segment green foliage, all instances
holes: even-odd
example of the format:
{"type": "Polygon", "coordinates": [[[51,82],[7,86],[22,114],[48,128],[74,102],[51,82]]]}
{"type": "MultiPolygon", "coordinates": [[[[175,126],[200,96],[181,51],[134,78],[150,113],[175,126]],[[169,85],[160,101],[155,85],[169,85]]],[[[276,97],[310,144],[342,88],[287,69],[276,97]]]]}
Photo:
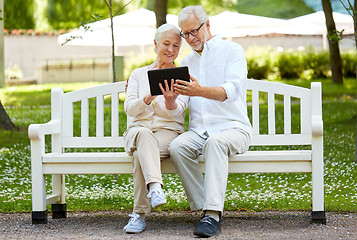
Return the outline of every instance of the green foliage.
{"type": "Polygon", "coordinates": [[[235,8],[238,12],[248,14],[270,17],[288,19],[315,12],[311,8],[306,5],[304,1],[300,0],[291,0],[287,1],[275,0],[238,0],[235,8]]]}
{"type": "MultiPolygon", "coordinates": [[[[290,50],[282,52],[278,52],[269,48],[255,47],[251,47],[246,51],[246,55],[248,67],[248,77],[256,79],[268,79],[272,80],[283,79],[295,79],[297,78],[309,80],[319,78],[327,78],[331,77],[331,70],[329,52],[327,51],[319,51],[309,48],[303,51],[292,51],[290,50]]],[[[343,71],[344,77],[356,77],[357,55],[357,51],[351,50],[352,51],[342,52],[341,56],[343,64],[343,71]]]]}
{"type": "Polygon", "coordinates": [[[306,79],[319,78],[325,78],[330,76],[330,68],[331,68],[330,64],[329,53],[326,51],[315,51],[311,48],[302,54],[302,64],[305,71],[309,73],[309,76],[301,76],[300,74],[301,77],[306,79]]]}
{"type": "MultiPolygon", "coordinates": [[[[303,0],[283,1],[285,0],[227,0],[223,1],[217,0],[168,0],[168,13],[174,14],[178,14],[183,7],[190,5],[194,5],[201,4],[206,10],[209,15],[214,15],[227,10],[243,13],[278,18],[291,18],[314,12],[311,8],[307,7],[303,0]]],[[[63,28],[66,29],[78,27],[81,23],[86,21],[91,18],[92,15],[97,14],[101,15],[105,17],[109,17],[109,11],[103,0],[36,0],[39,1],[48,1],[46,15],[47,19],[39,18],[37,26],[44,25],[43,21],[48,21],[52,28],[57,29],[63,28]]],[[[139,0],[133,2],[128,9],[146,8],[153,11],[154,0],[139,0]]],[[[117,10],[130,0],[113,0],[114,9],[117,10]]]]}
{"type": "Polygon", "coordinates": [[[248,78],[261,79],[267,79],[269,74],[273,71],[273,60],[274,58],[272,57],[273,53],[272,49],[270,47],[266,48],[259,47],[255,46],[253,46],[246,51],[247,64],[248,70],[248,78]]]}
{"type": "Polygon", "coordinates": [[[279,70],[280,77],[283,78],[299,78],[300,74],[301,74],[303,69],[302,62],[301,54],[297,52],[283,52],[279,54],[277,62],[277,66],[279,70]]]}
{"type": "MultiPolygon", "coordinates": [[[[65,29],[76,28],[80,23],[85,22],[92,18],[93,15],[97,15],[103,16],[103,18],[109,17],[109,10],[104,0],[48,0],[47,16],[49,24],[55,29],[65,29]]],[[[123,6],[122,0],[113,0],[113,14],[123,6]]]]}
{"type": "Polygon", "coordinates": [[[261,59],[251,58],[247,58],[247,65],[249,70],[248,73],[248,78],[261,79],[267,79],[271,67],[270,62],[268,59],[266,62],[258,61],[261,59]]]}
{"type": "Polygon", "coordinates": [[[8,0],[4,1],[4,28],[7,29],[34,29],[35,25],[34,14],[34,0],[8,0]]]}
{"type": "MultiPolygon", "coordinates": [[[[322,81],[323,93],[324,155],[325,205],[327,211],[357,211],[356,193],[357,173],[356,163],[353,161],[357,107],[356,99],[357,85],[355,78],[345,80],[343,85],[334,85],[330,78],[322,81]]],[[[21,129],[16,131],[0,131],[0,200],[1,204],[0,211],[7,212],[31,212],[31,184],[30,147],[27,135],[27,126],[32,123],[43,123],[50,120],[49,89],[56,85],[50,85],[22,86],[0,89],[0,98],[5,99],[13,93],[18,99],[13,101],[19,107],[9,107],[9,104],[4,104],[10,116],[21,129]]],[[[283,174],[230,174],[228,178],[225,206],[225,210],[234,210],[245,209],[256,211],[275,209],[286,210],[311,210],[311,173],[297,173],[283,174]]],[[[67,175],[66,180],[66,201],[69,210],[119,210],[130,211],[133,206],[133,183],[131,175],[67,175]]],[[[164,188],[169,203],[154,211],[164,210],[171,211],[189,210],[187,199],[180,180],[176,174],[166,174],[163,176],[164,188]]],[[[94,83],[67,84],[62,85],[66,91],[70,91],[87,87],[94,83]]],[[[290,84],[309,87],[311,81],[289,80],[290,84]]],[[[299,104],[292,103],[292,112],[294,116],[298,115],[299,104]]],[[[50,194],[51,176],[47,176],[47,193],[50,194]]],[[[263,117],[267,117],[266,105],[262,104],[261,113],[263,117]]],[[[277,103],[277,114],[283,113],[284,109],[281,104],[277,103]]],[[[283,119],[277,118],[277,126],[283,126],[283,119]]],[[[77,114],[74,119],[75,123],[81,120],[77,114]]],[[[120,118],[121,124],[125,125],[124,119],[120,118]]],[[[79,111],[79,106],[75,106],[75,111],[79,111]]],[[[123,111],[121,102],[119,111],[123,111]]],[[[251,113],[251,107],[247,110],[251,113]]]]}
{"type": "Polygon", "coordinates": [[[343,75],[346,77],[356,77],[357,73],[357,51],[349,51],[347,52],[342,52],[341,55],[343,67],[343,75]]]}

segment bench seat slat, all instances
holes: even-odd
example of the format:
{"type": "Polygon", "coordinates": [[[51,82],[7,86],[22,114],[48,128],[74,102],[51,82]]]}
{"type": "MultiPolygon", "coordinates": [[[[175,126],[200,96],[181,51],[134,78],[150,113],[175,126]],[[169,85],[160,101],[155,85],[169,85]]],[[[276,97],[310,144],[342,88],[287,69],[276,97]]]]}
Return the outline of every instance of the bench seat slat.
{"type": "MultiPolygon", "coordinates": [[[[86,153],[82,152],[80,153],[62,153],[64,154],[53,153],[45,154],[42,159],[43,164],[60,163],[85,163],[83,164],[92,163],[131,163],[133,158],[125,152],[90,152],[86,153]]],[[[229,159],[230,162],[249,161],[253,162],[256,161],[260,162],[289,161],[311,161],[311,150],[291,150],[287,151],[281,150],[283,151],[269,151],[269,153],[266,151],[249,151],[243,154],[232,155],[229,159]]],[[[203,162],[202,156],[200,156],[198,161],[203,162]]]]}
{"type": "MultiPolygon", "coordinates": [[[[132,164],[126,163],[119,164],[117,163],[95,164],[97,163],[90,164],[86,164],[84,169],[83,164],[65,163],[59,163],[55,164],[43,164],[43,174],[133,174],[132,164]]],[[[311,173],[311,162],[250,162],[247,161],[243,162],[229,162],[229,173],[311,173]]],[[[175,174],[176,172],[172,164],[169,161],[165,163],[162,163],[161,168],[163,174],[175,174]]],[[[204,173],[204,163],[199,164],[204,173]]]]}
{"type": "MultiPolygon", "coordinates": [[[[131,156],[124,152],[118,152],[116,153],[76,153],[54,154],[46,154],[43,159],[43,168],[44,174],[132,174],[133,170],[131,156]]],[[[295,172],[311,172],[311,151],[305,150],[300,151],[296,150],[290,151],[273,151],[268,155],[263,151],[250,151],[243,154],[230,157],[229,162],[229,173],[272,173],[295,172]]],[[[176,173],[176,172],[169,158],[162,161],[162,173],[176,173]]],[[[199,159],[202,170],[204,171],[204,162],[201,155],[199,159]]]]}

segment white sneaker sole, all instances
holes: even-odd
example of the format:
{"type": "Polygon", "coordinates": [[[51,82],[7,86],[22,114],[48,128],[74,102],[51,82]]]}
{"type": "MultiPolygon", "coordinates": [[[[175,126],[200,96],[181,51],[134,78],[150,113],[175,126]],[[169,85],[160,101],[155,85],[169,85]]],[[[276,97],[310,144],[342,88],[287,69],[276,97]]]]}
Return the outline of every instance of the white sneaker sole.
{"type": "Polygon", "coordinates": [[[145,229],[141,230],[125,230],[126,233],[131,234],[135,234],[143,232],[145,229]]]}
{"type": "Polygon", "coordinates": [[[167,203],[167,201],[165,200],[158,202],[154,205],[152,205],[152,208],[156,208],[163,205],[167,203]]]}

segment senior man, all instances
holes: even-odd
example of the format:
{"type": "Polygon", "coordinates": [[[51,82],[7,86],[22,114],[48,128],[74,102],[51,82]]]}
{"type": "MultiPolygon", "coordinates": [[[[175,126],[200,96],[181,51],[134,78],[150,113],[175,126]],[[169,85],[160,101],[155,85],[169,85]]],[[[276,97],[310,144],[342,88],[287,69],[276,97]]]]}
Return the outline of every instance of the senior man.
{"type": "Polygon", "coordinates": [[[221,231],[221,218],[223,210],[228,174],[228,156],[239,153],[243,153],[249,148],[252,132],[251,124],[247,115],[246,92],[247,65],[243,49],[239,44],[223,40],[218,36],[213,36],[210,31],[210,24],[207,14],[202,6],[190,6],[183,9],[178,16],[179,25],[181,29],[181,35],[194,51],[182,60],[181,66],[188,66],[191,77],[191,82],[177,80],[174,90],[180,94],[190,96],[190,103],[189,107],[190,117],[189,130],[174,139],[170,146],[170,152],[171,158],[184,186],[191,209],[196,210],[203,209],[204,215],[197,225],[194,234],[201,237],[209,237],[218,235],[221,231]],[[201,153],[205,161],[205,178],[200,168],[197,158],[201,153]]]}

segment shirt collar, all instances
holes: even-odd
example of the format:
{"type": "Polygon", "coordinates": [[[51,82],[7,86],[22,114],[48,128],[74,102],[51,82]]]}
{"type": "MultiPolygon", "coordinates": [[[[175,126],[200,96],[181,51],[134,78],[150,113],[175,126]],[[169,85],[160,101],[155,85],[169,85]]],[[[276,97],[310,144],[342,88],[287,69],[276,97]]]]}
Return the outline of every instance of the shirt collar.
{"type": "Polygon", "coordinates": [[[199,53],[195,51],[194,52],[198,55],[202,55],[203,51],[208,51],[214,48],[220,40],[222,40],[221,36],[217,35],[214,36],[208,41],[204,44],[204,48],[202,52],[200,53],[199,53]]]}

